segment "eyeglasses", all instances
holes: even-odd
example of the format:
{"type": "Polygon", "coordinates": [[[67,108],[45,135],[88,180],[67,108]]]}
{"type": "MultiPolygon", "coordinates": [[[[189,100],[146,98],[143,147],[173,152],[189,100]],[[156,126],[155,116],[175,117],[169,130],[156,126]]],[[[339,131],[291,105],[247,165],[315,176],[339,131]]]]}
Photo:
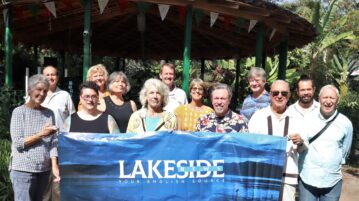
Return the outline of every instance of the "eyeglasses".
{"type": "Polygon", "coordinates": [[[278,96],[280,94],[285,97],[288,97],[286,96],[290,93],[287,91],[271,91],[271,94],[274,96],[278,96]]]}
{"type": "Polygon", "coordinates": [[[99,97],[96,95],[91,95],[93,96],[87,95],[82,96],[83,99],[88,100],[95,100],[99,97]]]}
{"type": "Polygon", "coordinates": [[[204,89],[202,88],[196,87],[194,87],[190,90],[197,91],[197,90],[200,91],[204,91],[204,89]]]}

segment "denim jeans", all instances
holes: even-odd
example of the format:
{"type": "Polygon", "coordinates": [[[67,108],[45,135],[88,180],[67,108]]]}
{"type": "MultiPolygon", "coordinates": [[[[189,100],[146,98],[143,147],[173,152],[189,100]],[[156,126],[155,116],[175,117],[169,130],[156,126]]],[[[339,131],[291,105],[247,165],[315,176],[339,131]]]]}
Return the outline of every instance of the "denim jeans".
{"type": "Polygon", "coordinates": [[[300,196],[300,201],[339,201],[341,193],[342,185],[342,180],[341,180],[332,187],[326,188],[319,188],[306,184],[302,181],[300,180],[299,184],[300,196]]]}
{"type": "Polygon", "coordinates": [[[10,176],[14,193],[14,200],[17,201],[42,201],[44,191],[46,188],[48,184],[49,180],[50,171],[38,173],[25,172],[13,170],[10,171],[10,176]]]}

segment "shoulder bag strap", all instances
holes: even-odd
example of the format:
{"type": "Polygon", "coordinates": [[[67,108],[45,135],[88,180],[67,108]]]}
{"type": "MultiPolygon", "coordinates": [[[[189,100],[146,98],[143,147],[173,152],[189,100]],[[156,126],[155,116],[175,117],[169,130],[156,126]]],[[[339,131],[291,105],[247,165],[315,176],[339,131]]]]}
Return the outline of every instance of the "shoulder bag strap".
{"type": "Polygon", "coordinates": [[[324,127],[325,128],[323,128],[315,135],[309,140],[309,144],[310,144],[318,138],[330,125],[336,118],[338,116],[339,112],[337,112],[337,113],[334,117],[333,119],[328,122],[327,123],[324,127]]]}

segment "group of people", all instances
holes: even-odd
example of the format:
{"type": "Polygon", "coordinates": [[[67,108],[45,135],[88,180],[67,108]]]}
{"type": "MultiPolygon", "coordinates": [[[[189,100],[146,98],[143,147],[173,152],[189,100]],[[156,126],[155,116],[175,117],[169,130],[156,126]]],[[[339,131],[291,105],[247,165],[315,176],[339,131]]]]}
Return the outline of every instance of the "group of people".
{"type": "Polygon", "coordinates": [[[332,85],[326,85],[319,91],[319,103],[314,100],[315,88],[313,80],[303,75],[296,84],[296,90],[298,101],[287,107],[291,94],[289,84],[283,80],[274,81],[270,87],[270,91],[266,91],[266,74],[262,68],[254,67],[248,73],[249,88],[253,92],[245,98],[239,114],[229,108],[232,96],[232,90],[228,85],[220,83],[213,84],[210,96],[212,107],[206,106],[203,102],[208,92],[206,83],[200,79],[192,79],[189,89],[191,100],[189,104],[185,91],[175,86],[175,66],[169,62],[161,65],[160,79],[152,78],[145,82],[139,94],[141,107],[138,111],[134,101],[126,99],[125,95],[130,89],[129,80],[123,72],[114,72],[109,75],[105,67],[101,64],[93,66],[89,69],[87,79],[80,87],[80,102],[76,111],[69,93],[58,88],[59,75],[55,66],[45,66],[42,74],[31,76],[28,85],[28,97],[26,103],[14,109],[11,120],[10,130],[12,141],[12,149],[10,167],[10,175],[16,200],[59,200],[59,186],[60,178],[57,157],[57,131],[97,133],[145,133],[153,131],[178,130],[191,132],[246,133],[264,134],[287,137],[287,160],[284,168],[281,200],[294,201],[298,182],[301,201],[322,200],[339,200],[342,182],[341,167],[349,153],[352,139],[353,128],[349,119],[337,111],[339,96],[338,89],[332,85]]]}

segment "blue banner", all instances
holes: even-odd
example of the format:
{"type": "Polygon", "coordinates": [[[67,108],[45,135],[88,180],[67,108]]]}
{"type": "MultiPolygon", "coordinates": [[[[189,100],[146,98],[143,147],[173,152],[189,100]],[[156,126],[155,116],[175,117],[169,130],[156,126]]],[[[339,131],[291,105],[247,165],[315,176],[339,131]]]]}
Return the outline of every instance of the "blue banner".
{"type": "Polygon", "coordinates": [[[235,133],[229,134],[172,132],[158,132],[145,135],[125,134],[114,135],[108,134],[70,133],[63,133],[59,135],[59,159],[61,179],[61,200],[130,200],[175,200],[236,200],[240,201],[251,200],[278,200],[282,182],[283,167],[285,159],[286,138],[263,135],[235,133]]]}

